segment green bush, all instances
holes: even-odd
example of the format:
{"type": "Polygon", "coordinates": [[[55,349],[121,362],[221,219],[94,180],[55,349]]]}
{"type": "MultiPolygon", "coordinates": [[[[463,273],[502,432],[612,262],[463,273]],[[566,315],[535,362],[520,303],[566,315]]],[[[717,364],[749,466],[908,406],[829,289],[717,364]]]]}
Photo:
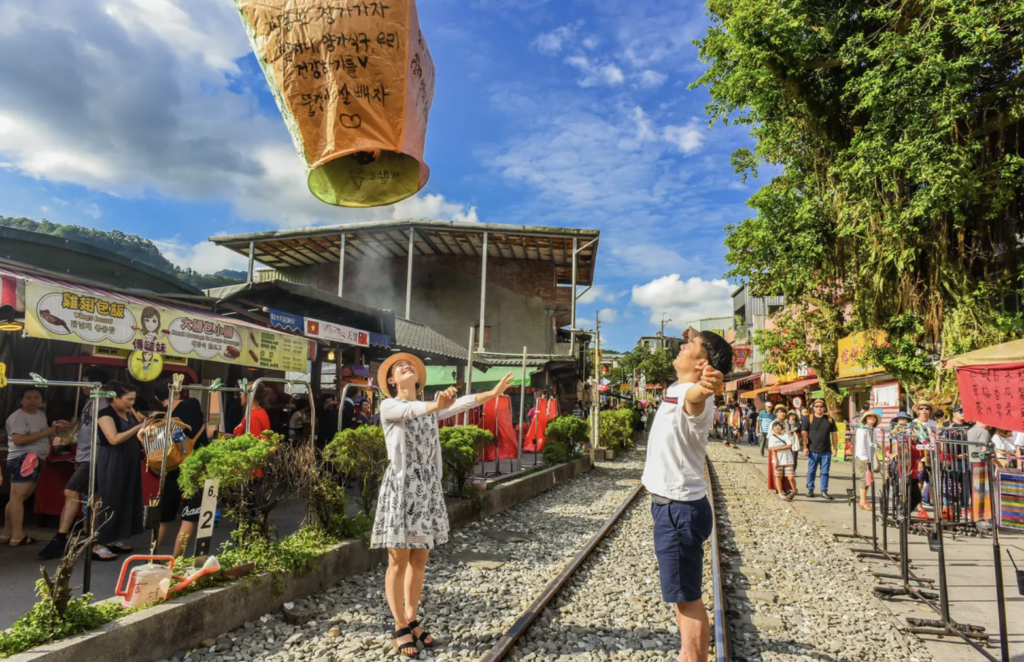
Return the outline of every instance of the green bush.
{"type": "Polygon", "coordinates": [[[270,513],[282,504],[297,497],[309,498],[309,488],[317,473],[316,453],[309,444],[295,445],[282,443],[282,436],[270,432],[258,437],[247,434],[235,438],[218,441],[195,452],[183,463],[179,483],[185,494],[192,495],[201,490],[206,479],[215,478],[219,480],[219,497],[225,504],[225,512],[228,517],[265,540],[271,539],[270,513]]]}
{"type": "Polygon", "coordinates": [[[226,494],[241,489],[253,480],[253,472],[264,467],[270,454],[273,453],[280,438],[269,440],[249,434],[244,434],[237,437],[219,440],[189,454],[181,466],[178,480],[183,493],[189,498],[200,492],[207,478],[216,478],[220,480],[219,489],[220,498],[224,499],[226,494]]]}
{"type": "Polygon", "coordinates": [[[550,421],[547,426],[545,433],[546,443],[554,441],[564,443],[571,453],[577,453],[582,451],[589,436],[589,423],[573,416],[563,416],[550,421]]]}
{"type": "Polygon", "coordinates": [[[90,604],[93,596],[88,594],[69,600],[61,615],[48,592],[45,580],[41,579],[36,582],[37,594],[40,599],[31,610],[15,622],[10,629],[0,632],[0,659],[12,656],[36,646],[94,629],[104,624],[131,612],[122,608],[118,602],[105,602],[95,606],[90,604]]]}
{"type": "Polygon", "coordinates": [[[545,443],[542,453],[543,461],[546,466],[552,466],[566,462],[570,459],[570,449],[568,445],[560,441],[555,441],[548,439],[545,443]]]}
{"type": "Polygon", "coordinates": [[[383,430],[380,426],[364,425],[357,428],[340,431],[326,447],[323,454],[324,460],[337,474],[342,486],[347,483],[348,477],[353,476],[360,481],[360,506],[364,514],[369,515],[375,506],[384,474],[388,464],[387,451],[383,430]]]}
{"type": "Polygon", "coordinates": [[[629,447],[632,441],[633,423],[633,410],[600,411],[599,424],[600,443],[602,447],[618,451],[629,447]]]}
{"type": "Polygon", "coordinates": [[[469,425],[445,427],[440,430],[440,440],[443,471],[443,483],[446,487],[451,486],[451,495],[466,496],[466,487],[475,466],[476,461],[485,445],[495,445],[495,439],[491,433],[478,427],[469,425]]]}

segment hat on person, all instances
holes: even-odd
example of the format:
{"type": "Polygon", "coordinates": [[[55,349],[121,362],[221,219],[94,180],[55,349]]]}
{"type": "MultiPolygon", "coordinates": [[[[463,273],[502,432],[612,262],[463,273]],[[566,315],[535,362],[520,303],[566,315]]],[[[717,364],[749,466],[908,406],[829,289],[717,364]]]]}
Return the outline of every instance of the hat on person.
{"type": "Polygon", "coordinates": [[[386,397],[395,397],[398,392],[392,393],[391,388],[387,381],[388,376],[393,366],[399,362],[406,361],[413,365],[417,373],[418,392],[422,392],[427,383],[427,372],[424,362],[418,357],[409,353],[396,353],[389,357],[383,362],[378,370],[378,387],[386,397]]]}
{"type": "Polygon", "coordinates": [[[894,417],[893,421],[897,421],[901,419],[904,419],[910,422],[911,418],[906,412],[901,411],[894,417]]]}
{"type": "Polygon", "coordinates": [[[925,406],[934,411],[935,407],[931,401],[927,400],[922,400],[914,405],[913,410],[914,414],[918,413],[919,408],[925,406]]]}
{"type": "Polygon", "coordinates": [[[823,398],[817,398],[813,400],[812,405],[812,406],[818,404],[819,402],[827,407],[827,403],[826,402],[823,398]]]}
{"type": "Polygon", "coordinates": [[[773,421],[771,426],[773,430],[776,426],[780,427],[783,427],[783,423],[781,421],[775,420],[777,421],[773,421]]]}
{"type": "Polygon", "coordinates": [[[964,412],[963,407],[959,405],[952,410],[952,413],[957,414],[963,414],[964,412]]]}
{"type": "Polygon", "coordinates": [[[881,422],[880,416],[874,411],[869,410],[862,415],[861,421],[865,423],[867,418],[871,417],[875,419],[875,427],[881,422]]]}
{"type": "Polygon", "coordinates": [[[774,411],[777,412],[779,411],[788,412],[788,408],[783,404],[779,403],[781,404],[777,404],[774,408],[774,411]]]}

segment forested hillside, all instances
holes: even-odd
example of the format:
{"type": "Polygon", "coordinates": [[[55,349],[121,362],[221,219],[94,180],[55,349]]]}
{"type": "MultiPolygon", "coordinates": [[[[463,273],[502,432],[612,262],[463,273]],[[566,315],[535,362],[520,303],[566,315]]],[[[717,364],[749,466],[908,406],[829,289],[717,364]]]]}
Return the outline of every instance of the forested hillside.
{"type": "Polygon", "coordinates": [[[140,236],[123,232],[119,230],[107,231],[72,225],[63,225],[44,220],[36,221],[31,219],[0,216],[0,226],[22,229],[78,241],[117,253],[149,265],[174,276],[179,280],[198,289],[203,289],[234,284],[244,280],[245,274],[237,271],[223,270],[213,274],[203,274],[191,269],[182,269],[165,258],[151,240],[140,236]]]}

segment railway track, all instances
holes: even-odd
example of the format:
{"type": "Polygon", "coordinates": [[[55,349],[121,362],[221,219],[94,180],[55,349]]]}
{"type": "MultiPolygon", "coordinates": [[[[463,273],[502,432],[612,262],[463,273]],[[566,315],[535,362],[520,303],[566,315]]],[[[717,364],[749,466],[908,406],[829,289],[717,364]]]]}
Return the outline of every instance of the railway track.
{"type": "MultiPolygon", "coordinates": [[[[607,537],[644,491],[639,483],[628,495],[594,535],[521,614],[514,624],[505,632],[490,651],[482,658],[480,662],[499,662],[511,656],[520,641],[567,585],[574,581],[577,572],[583,567],[594,552],[600,548],[607,537]]],[[[709,658],[719,662],[731,662],[729,630],[724,585],[724,578],[718,541],[719,527],[715,494],[715,475],[709,459],[706,468],[705,477],[708,484],[708,496],[716,513],[715,524],[705,555],[705,567],[710,566],[713,623],[711,646],[714,652],[709,658]]]]}

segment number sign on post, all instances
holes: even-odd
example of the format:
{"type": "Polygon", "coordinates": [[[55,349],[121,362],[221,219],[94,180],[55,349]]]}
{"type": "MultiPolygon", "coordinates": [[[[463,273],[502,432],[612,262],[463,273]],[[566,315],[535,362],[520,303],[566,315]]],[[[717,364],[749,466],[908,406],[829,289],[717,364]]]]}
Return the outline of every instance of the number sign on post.
{"type": "Polygon", "coordinates": [[[214,526],[219,484],[219,479],[207,479],[204,484],[198,524],[196,535],[196,546],[195,557],[208,556],[214,526]]]}

